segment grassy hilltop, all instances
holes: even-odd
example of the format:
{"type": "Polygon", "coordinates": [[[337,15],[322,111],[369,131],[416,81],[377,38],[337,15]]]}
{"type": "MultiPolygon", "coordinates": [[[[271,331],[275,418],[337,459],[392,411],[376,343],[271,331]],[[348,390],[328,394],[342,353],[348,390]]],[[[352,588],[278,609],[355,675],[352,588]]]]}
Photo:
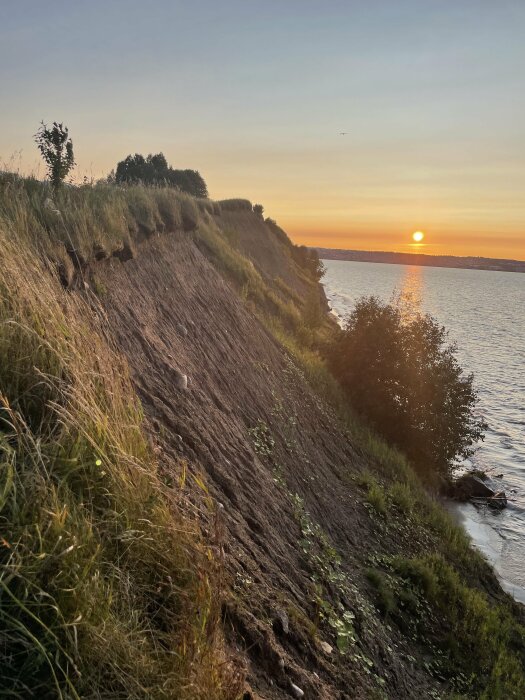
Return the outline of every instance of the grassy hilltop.
{"type": "Polygon", "coordinates": [[[104,185],[63,188],[57,197],[39,181],[3,174],[0,185],[0,696],[26,698],[287,698],[301,689],[307,698],[520,698],[525,696],[524,610],[503,592],[490,568],[418,478],[406,460],[356,419],[319,353],[333,331],[314,256],[292,244],[276,223],[262,218],[247,201],[197,199],[166,188],[104,185]]]}

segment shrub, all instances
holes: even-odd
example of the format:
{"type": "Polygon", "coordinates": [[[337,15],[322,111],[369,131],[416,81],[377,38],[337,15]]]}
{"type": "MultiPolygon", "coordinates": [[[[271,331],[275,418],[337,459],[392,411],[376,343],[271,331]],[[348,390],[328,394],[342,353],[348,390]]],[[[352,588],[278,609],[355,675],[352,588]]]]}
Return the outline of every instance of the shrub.
{"type": "Polygon", "coordinates": [[[263,205],[259,204],[254,204],[253,207],[253,211],[256,216],[262,220],[264,219],[264,209],[263,205]]]}
{"type": "Polygon", "coordinates": [[[410,582],[416,587],[422,590],[425,595],[431,598],[436,595],[438,587],[438,582],[437,577],[432,566],[432,559],[419,558],[408,558],[401,556],[397,556],[392,558],[392,567],[401,577],[410,582]]]}
{"type": "Polygon", "coordinates": [[[468,457],[473,451],[473,446],[483,435],[486,424],[475,412],[477,395],[473,387],[473,376],[464,374],[456,358],[456,346],[447,344],[447,332],[429,315],[418,314],[408,317],[395,305],[384,303],[373,296],[359,300],[344,329],[333,342],[327,353],[330,366],[356,410],[366,418],[387,440],[403,450],[416,466],[429,472],[447,473],[455,459],[468,457]]]}
{"type": "Polygon", "coordinates": [[[46,164],[50,180],[55,190],[59,188],[75,164],[74,157],[72,140],[69,136],[68,128],[61,123],[54,122],[51,128],[50,129],[43,121],[34,138],[38,148],[46,164]]]}
{"type": "Polygon", "coordinates": [[[319,257],[317,250],[307,247],[303,245],[299,246],[294,245],[291,250],[293,258],[298,265],[308,273],[308,275],[313,277],[318,281],[322,278],[325,272],[325,268],[319,257]]]}
{"type": "Polygon", "coordinates": [[[189,169],[180,170],[169,168],[167,183],[172,186],[178,187],[182,191],[195,197],[202,198],[208,197],[208,191],[206,183],[198,171],[189,169]]]}
{"type": "Polygon", "coordinates": [[[130,155],[118,163],[114,177],[116,183],[125,183],[150,185],[161,185],[174,187],[192,196],[206,198],[208,194],[206,183],[198,171],[188,169],[178,170],[169,166],[165,157],[161,152],[157,154],[149,154],[146,158],[140,154],[130,155]]]}

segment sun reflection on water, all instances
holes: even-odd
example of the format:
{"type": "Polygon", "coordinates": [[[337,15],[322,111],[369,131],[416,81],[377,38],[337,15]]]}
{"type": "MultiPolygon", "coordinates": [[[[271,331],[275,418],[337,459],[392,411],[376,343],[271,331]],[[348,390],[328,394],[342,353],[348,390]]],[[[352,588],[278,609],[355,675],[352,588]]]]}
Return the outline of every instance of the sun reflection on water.
{"type": "Polygon", "coordinates": [[[423,272],[421,266],[406,266],[404,272],[400,287],[395,290],[394,295],[404,317],[409,318],[422,312],[423,290],[423,272]]]}

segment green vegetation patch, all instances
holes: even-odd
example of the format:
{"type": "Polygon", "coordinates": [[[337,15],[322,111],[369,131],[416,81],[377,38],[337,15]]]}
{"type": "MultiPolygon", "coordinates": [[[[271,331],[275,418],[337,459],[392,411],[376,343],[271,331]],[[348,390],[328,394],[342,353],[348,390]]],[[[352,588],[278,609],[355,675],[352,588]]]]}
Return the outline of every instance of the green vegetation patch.
{"type": "Polygon", "coordinates": [[[11,697],[106,698],[236,698],[241,684],[224,655],[219,631],[220,601],[214,561],[195,524],[181,516],[178,491],[163,488],[153,456],[141,430],[142,413],[131,387],[126,365],[94,328],[91,311],[81,299],[64,291],[21,237],[17,242],[0,227],[0,509],[0,688],[11,697]]]}
{"type": "Polygon", "coordinates": [[[507,698],[520,698],[525,696],[525,676],[523,672],[525,653],[525,628],[514,617],[508,606],[491,603],[484,593],[466,584],[458,572],[439,553],[407,558],[400,555],[384,559],[387,575],[374,570],[369,576],[378,593],[380,606],[390,614],[402,621],[434,654],[428,669],[436,677],[450,682],[456,691],[475,697],[500,699],[507,698]]]}
{"type": "MultiPolygon", "coordinates": [[[[4,173],[0,175],[0,220],[5,235],[15,240],[23,242],[52,260],[67,257],[66,250],[73,250],[80,261],[89,261],[97,257],[106,257],[119,250],[130,240],[141,240],[156,234],[178,231],[195,231],[200,221],[199,200],[169,187],[146,187],[140,184],[123,186],[102,182],[94,185],[88,184],[76,187],[64,185],[55,191],[49,184],[32,179],[4,173]]],[[[213,202],[208,205],[213,210],[213,202]]]]}

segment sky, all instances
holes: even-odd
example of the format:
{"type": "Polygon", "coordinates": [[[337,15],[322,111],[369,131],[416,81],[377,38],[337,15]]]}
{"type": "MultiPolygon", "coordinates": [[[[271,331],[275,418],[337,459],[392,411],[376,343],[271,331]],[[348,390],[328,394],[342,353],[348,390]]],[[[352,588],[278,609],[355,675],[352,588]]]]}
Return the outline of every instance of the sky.
{"type": "Polygon", "coordinates": [[[244,197],[264,205],[266,214],[277,220],[297,243],[338,248],[411,251],[411,232],[421,230],[427,235],[417,252],[525,259],[525,0],[202,0],[89,0],[0,0],[0,165],[44,176],[32,138],[41,120],[65,122],[74,140],[77,179],[103,177],[129,153],[163,152],[173,167],[198,169],[206,180],[212,198],[244,197]]]}

